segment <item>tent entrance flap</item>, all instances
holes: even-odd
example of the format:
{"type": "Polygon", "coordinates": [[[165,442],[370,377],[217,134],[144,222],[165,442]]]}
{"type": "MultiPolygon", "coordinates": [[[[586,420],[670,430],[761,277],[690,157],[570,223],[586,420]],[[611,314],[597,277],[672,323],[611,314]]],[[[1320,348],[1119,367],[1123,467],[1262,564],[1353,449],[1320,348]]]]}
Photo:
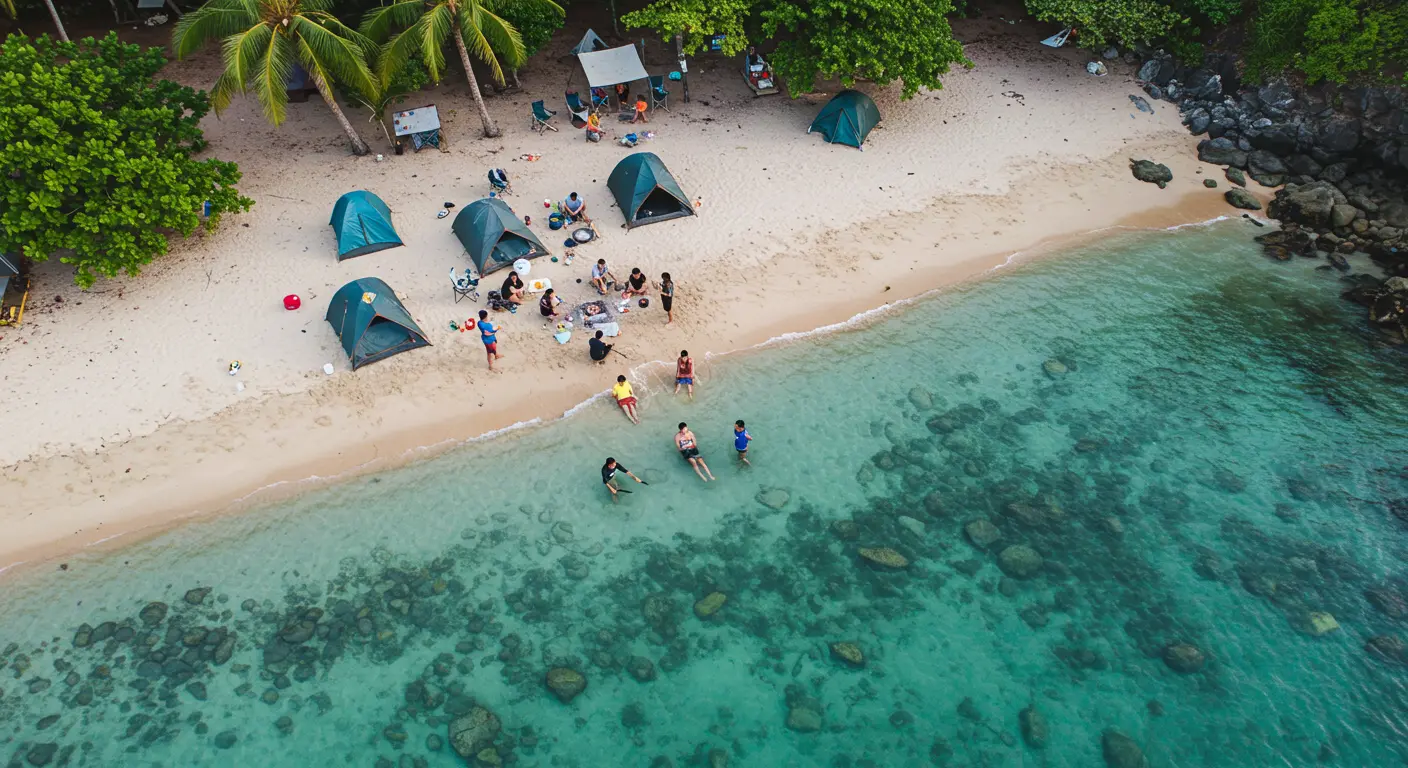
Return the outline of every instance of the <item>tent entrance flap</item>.
{"type": "Polygon", "coordinates": [[[665,190],[658,187],[650,193],[637,211],[634,223],[638,225],[657,222],[679,217],[691,215],[692,212],[687,204],[681,201],[665,190]]]}
{"type": "Polygon", "coordinates": [[[383,358],[420,346],[419,339],[414,338],[405,328],[383,317],[375,317],[357,342],[356,357],[359,362],[383,358]]]}
{"type": "Polygon", "coordinates": [[[648,80],[649,76],[645,69],[633,44],[605,50],[580,53],[578,57],[591,87],[605,87],[642,80],[648,80]]]}

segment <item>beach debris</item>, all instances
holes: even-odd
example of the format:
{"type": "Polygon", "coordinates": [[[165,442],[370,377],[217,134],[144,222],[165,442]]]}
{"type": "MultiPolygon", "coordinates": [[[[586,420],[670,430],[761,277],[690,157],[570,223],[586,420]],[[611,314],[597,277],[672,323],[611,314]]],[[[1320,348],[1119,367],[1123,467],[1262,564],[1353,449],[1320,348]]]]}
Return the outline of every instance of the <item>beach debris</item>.
{"type": "Polygon", "coordinates": [[[1106,729],[1102,734],[1102,752],[1106,765],[1110,768],[1148,768],[1148,762],[1137,742],[1133,739],[1114,729],[1106,729]]]}
{"type": "Polygon", "coordinates": [[[449,740],[454,751],[462,757],[469,758],[477,754],[481,749],[490,744],[501,729],[501,722],[497,715],[484,707],[475,705],[465,714],[451,721],[448,728],[449,740]]]}
{"type": "Polygon", "coordinates": [[[1002,535],[999,529],[989,520],[980,518],[969,522],[964,526],[964,532],[971,543],[980,549],[985,549],[1001,539],[1002,535]]]}
{"type": "Polygon", "coordinates": [[[1224,195],[1225,200],[1234,207],[1247,210],[1261,210],[1262,206],[1258,200],[1248,191],[1239,187],[1235,187],[1226,191],[1224,195]]]}
{"type": "MultiPolygon", "coordinates": [[[[326,362],[322,368],[323,372],[327,375],[333,375],[335,370],[334,365],[330,362],[326,362]]],[[[454,327],[452,322],[452,330],[458,330],[454,327]]]]}
{"type": "Polygon", "coordinates": [[[569,703],[586,689],[588,682],[586,677],[581,673],[569,667],[556,667],[549,670],[545,676],[545,683],[549,690],[564,704],[569,703]]]}
{"type": "Polygon", "coordinates": [[[233,360],[229,363],[228,370],[228,374],[232,376],[236,375],[240,370],[242,366],[241,362],[238,360],[233,360]]]}
{"type": "Polygon", "coordinates": [[[786,506],[790,500],[790,494],[785,490],[778,488],[769,488],[760,491],[754,498],[757,502],[773,510],[780,510],[786,506]]]}
{"type": "Polygon", "coordinates": [[[711,617],[721,609],[727,601],[727,596],[722,592],[715,591],[696,601],[693,608],[696,615],[701,619],[711,617]]]}
{"type": "Polygon", "coordinates": [[[998,565],[1005,575],[1018,579],[1028,579],[1040,572],[1044,564],[1044,559],[1033,548],[1020,544],[1008,546],[1000,552],[998,558],[998,565]]]}
{"type": "Polygon", "coordinates": [[[910,563],[908,559],[893,549],[886,547],[874,547],[872,548],[860,548],[857,553],[865,560],[871,563],[885,568],[896,569],[903,569],[908,567],[910,563]]]}
{"type": "Polygon", "coordinates": [[[1145,98],[1132,94],[1128,97],[1138,110],[1150,114],[1154,114],[1154,110],[1145,98]]]}
{"type": "Polygon", "coordinates": [[[1131,160],[1131,170],[1134,177],[1141,181],[1156,184],[1161,189],[1166,188],[1167,183],[1173,179],[1173,175],[1170,169],[1165,165],[1146,160],[1131,160]]]}
{"type": "Polygon", "coordinates": [[[299,309],[301,306],[301,298],[296,294],[288,294],[283,299],[283,305],[286,310],[293,311],[299,309]]]}
{"type": "Polygon", "coordinates": [[[1091,61],[1086,66],[1086,71],[1090,74],[1097,76],[1105,76],[1108,72],[1108,71],[1104,63],[1100,61],[1091,61]]]}
{"type": "Polygon", "coordinates": [[[864,667],[867,661],[861,649],[855,642],[843,641],[830,644],[830,650],[832,657],[850,666],[857,668],[864,667]]]}
{"type": "Polygon", "coordinates": [[[1199,648],[1189,643],[1180,641],[1171,643],[1164,648],[1162,655],[1163,660],[1168,667],[1179,674],[1191,674],[1202,670],[1206,662],[1206,656],[1199,648]]]}

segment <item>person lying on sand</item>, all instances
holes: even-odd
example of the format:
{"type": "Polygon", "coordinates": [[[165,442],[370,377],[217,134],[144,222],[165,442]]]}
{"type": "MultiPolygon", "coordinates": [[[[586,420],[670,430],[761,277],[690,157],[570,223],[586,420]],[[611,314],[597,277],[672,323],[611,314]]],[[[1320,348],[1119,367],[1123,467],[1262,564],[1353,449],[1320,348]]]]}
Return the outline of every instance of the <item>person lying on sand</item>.
{"type": "Polygon", "coordinates": [[[690,465],[701,479],[706,482],[715,479],[704,460],[700,455],[694,434],[688,428],[686,423],[681,422],[677,433],[674,438],[675,444],[681,455],[690,465]]]}
{"type": "Polygon", "coordinates": [[[628,279],[628,287],[623,293],[623,298],[629,298],[646,295],[648,292],[646,275],[638,268],[633,268],[628,279]]]}
{"type": "Polygon", "coordinates": [[[613,501],[619,501],[619,493],[623,490],[616,484],[616,474],[620,472],[625,474],[639,484],[644,482],[627,468],[619,464],[613,457],[608,457],[601,470],[603,483],[612,495],[613,501]]]}
{"type": "Polygon", "coordinates": [[[598,259],[597,263],[592,267],[591,274],[591,283],[598,291],[600,295],[605,295],[615,281],[614,275],[610,272],[605,259],[598,259]]]}
{"type": "Polygon", "coordinates": [[[621,409],[634,424],[640,424],[636,411],[637,400],[633,394],[633,389],[624,375],[619,375],[616,384],[612,389],[613,396],[621,409]]]}

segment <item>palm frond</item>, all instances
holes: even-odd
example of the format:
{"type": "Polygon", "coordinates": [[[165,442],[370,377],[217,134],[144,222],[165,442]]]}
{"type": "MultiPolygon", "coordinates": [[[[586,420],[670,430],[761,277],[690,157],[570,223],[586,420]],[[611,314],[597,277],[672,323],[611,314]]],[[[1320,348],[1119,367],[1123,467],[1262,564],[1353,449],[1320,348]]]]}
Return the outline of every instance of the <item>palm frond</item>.
{"type": "Polygon", "coordinates": [[[210,41],[223,39],[259,24],[258,12],[251,12],[244,0],[212,0],[196,10],[188,12],[178,21],[173,33],[172,46],[175,57],[180,59],[198,50],[210,41]]]}
{"type": "MultiPolygon", "coordinates": [[[[368,96],[375,96],[379,86],[367,65],[361,45],[357,42],[340,35],[306,15],[295,16],[289,31],[300,43],[301,59],[307,64],[312,63],[336,80],[368,96]]],[[[340,23],[335,27],[352,32],[340,23]]]]}
{"type": "Polygon", "coordinates": [[[210,92],[211,104],[217,115],[227,108],[234,95],[243,92],[243,88],[235,79],[231,72],[227,69],[217,80],[210,92]]]}
{"type": "Polygon", "coordinates": [[[333,34],[350,41],[361,51],[363,60],[369,66],[375,62],[380,50],[379,44],[368,36],[347,25],[331,14],[319,12],[314,14],[305,14],[309,19],[333,34]]]}
{"type": "Polygon", "coordinates": [[[519,31],[509,22],[481,6],[478,13],[479,27],[493,49],[511,69],[517,69],[523,65],[528,56],[519,31]]]}
{"type": "Polygon", "coordinates": [[[267,54],[266,50],[271,44],[274,33],[273,27],[265,23],[260,23],[242,32],[231,35],[223,40],[223,55],[225,70],[222,77],[230,76],[239,91],[247,89],[252,81],[263,57],[267,54]]]}
{"type": "Polygon", "coordinates": [[[456,17],[458,24],[458,31],[471,55],[488,65],[495,80],[501,85],[504,81],[503,70],[488,40],[479,26],[479,8],[477,4],[461,7],[456,17]]]}
{"type": "Polygon", "coordinates": [[[12,19],[17,19],[17,11],[13,0],[0,0],[0,10],[2,10],[12,19]]]}
{"type": "Polygon", "coordinates": [[[267,119],[276,126],[286,119],[287,85],[296,61],[296,50],[289,31],[275,29],[269,44],[259,62],[252,81],[246,90],[254,90],[267,119]]]}
{"type": "Polygon", "coordinates": [[[423,17],[415,34],[419,37],[421,58],[433,80],[438,82],[445,71],[446,63],[444,48],[454,31],[453,13],[447,4],[441,3],[423,17]]]}
{"type": "Polygon", "coordinates": [[[426,13],[426,5],[424,0],[398,0],[389,5],[384,5],[365,13],[359,28],[360,33],[378,42],[385,42],[397,31],[402,31],[410,27],[426,13]]]}

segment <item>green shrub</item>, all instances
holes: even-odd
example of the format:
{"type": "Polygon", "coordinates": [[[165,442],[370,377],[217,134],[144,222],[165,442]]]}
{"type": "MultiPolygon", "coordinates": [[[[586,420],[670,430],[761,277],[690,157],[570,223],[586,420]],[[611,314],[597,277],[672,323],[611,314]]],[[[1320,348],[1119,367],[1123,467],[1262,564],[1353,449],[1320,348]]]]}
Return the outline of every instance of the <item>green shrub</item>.
{"type": "Polygon", "coordinates": [[[1408,6],[1395,2],[1368,2],[1361,0],[1261,0],[1252,25],[1252,43],[1247,58],[1252,76],[1264,79],[1290,68],[1304,74],[1310,82],[1327,81],[1342,83],[1360,79],[1379,80],[1387,67],[1408,65],[1408,6]]]}

